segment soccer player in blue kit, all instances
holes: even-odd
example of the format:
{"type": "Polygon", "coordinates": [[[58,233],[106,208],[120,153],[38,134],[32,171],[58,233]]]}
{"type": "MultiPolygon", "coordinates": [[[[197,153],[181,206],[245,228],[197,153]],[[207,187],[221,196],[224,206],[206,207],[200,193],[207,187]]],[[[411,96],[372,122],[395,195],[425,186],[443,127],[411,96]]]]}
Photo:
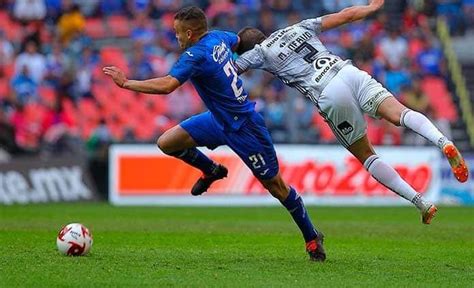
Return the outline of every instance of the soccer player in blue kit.
{"type": "Polygon", "coordinates": [[[179,44],[184,51],[167,76],[141,81],[129,80],[121,70],[113,66],[103,68],[103,72],[112,78],[119,87],[143,93],[158,94],[169,94],[189,79],[206,105],[209,111],[193,116],[165,132],[157,141],[158,147],[166,154],[177,158],[202,171],[203,175],[193,187],[191,193],[196,196],[206,192],[212,183],[227,176],[228,171],[225,167],[214,162],[196,148],[204,146],[213,149],[222,145],[228,145],[245,163],[266,189],[289,211],[302,233],[306,243],[306,249],[312,261],[324,261],[326,256],[323,246],[323,234],[314,228],[301,198],[295,190],[284,182],[279,172],[279,165],[270,135],[261,116],[254,109],[255,103],[250,101],[233,64],[232,49],[238,47],[239,39],[236,34],[222,31],[208,31],[206,16],[200,8],[192,6],[180,9],[175,16],[174,26],[179,44]]]}

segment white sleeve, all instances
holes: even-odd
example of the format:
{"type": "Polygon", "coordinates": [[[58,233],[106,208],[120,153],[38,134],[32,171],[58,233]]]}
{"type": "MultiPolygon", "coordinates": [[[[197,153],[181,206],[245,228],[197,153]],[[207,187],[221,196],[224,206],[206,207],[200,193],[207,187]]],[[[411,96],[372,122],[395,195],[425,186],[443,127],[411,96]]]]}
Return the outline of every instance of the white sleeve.
{"type": "Polygon", "coordinates": [[[257,44],[253,49],[246,52],[239,57],[235,62],[236,67],[238,71],[238,74],[241,74],[246,71],[250,69],[263,69],[263,67],[265,63],[265,58],[261,50],[261,46],[257,44]]]}
{"type": "Polygon", "coordinates": [[[305,28],[316,32],[316,34],[320,34],[322,31],[322,17],[316,17],[318,18],[313,18],[304,20],[297,24],[297,25],[301,26],[305,28]]]}

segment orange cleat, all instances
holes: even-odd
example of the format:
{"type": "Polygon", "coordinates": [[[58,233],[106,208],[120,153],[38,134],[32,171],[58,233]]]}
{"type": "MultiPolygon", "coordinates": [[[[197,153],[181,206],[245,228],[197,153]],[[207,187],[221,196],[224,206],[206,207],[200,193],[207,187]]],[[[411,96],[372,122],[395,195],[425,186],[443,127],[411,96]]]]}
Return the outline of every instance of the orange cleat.
{"type": "Polygon", "coordinates": [[[469,171],[464,159],[463,158],[461,154],[452,142],[449,142],[443,146],[443,152],[448,160],[450,165],[452,169],[452,171],[455,177],[459,182],[463,183],[467,181],[469,175],[469,171]]]}
{"type": "Polygon", "coordinates": [[[434,217],[438,209],[437,208],[435,205],[432,205],[422,213],[422,222],[425,224],[430,224],[431,221],[434,217]]]}
{"type": "Polygon", "coordinates": [[[310,257],[310,261],[320,262],[324,262],[326,258],[326,255],[325,250],[323,246],[324,239],[324,235],[320,232],[318,232],[318,236],[313,240],[310,241],[306,243],[306,250],[310,257]]]}

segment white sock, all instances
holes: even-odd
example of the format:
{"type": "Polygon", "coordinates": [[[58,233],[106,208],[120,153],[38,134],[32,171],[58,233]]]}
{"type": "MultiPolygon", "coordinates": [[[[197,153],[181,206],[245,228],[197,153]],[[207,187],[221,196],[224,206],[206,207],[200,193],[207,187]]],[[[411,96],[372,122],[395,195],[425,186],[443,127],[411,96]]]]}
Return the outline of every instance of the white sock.
{"type": "Polygon", "coordinates": [[[387,164],[383,161],[376,155],[372,155],[364,162],[364,166],[369,173],[379,182],[400,196],[411,202],[419,209],[423,211],[427,209],[427,204],[429,207],[429,204],[425,202],[421,194],[417,192],[406,182],[405,182],[395,170],[394,168],[387,164]]]}
{"type": "Polygon", "coordinates": [[[400,123],[401,125],[410,129],[432,142],[433,144],[438,146],[440,149],[449,141],[433,124],[427,117],[420,113],[409,109],[405,109],[401,114],[400,123]]]}

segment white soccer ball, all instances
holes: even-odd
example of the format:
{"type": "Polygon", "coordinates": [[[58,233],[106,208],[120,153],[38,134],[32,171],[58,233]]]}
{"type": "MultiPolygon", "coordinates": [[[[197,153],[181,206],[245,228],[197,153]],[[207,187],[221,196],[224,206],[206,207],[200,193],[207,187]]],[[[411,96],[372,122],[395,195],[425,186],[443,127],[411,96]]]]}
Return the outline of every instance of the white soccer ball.
{"type": "Polygon", "coordinates": [[[89,230],[83,225],[79,223],[72,223],[63,227],[60,231],[57,237],[57,247],[60,252],[65,255],[72,256],[82,256],[87,254],[91,247],[93,243],[92,235],[89,230]]]}

